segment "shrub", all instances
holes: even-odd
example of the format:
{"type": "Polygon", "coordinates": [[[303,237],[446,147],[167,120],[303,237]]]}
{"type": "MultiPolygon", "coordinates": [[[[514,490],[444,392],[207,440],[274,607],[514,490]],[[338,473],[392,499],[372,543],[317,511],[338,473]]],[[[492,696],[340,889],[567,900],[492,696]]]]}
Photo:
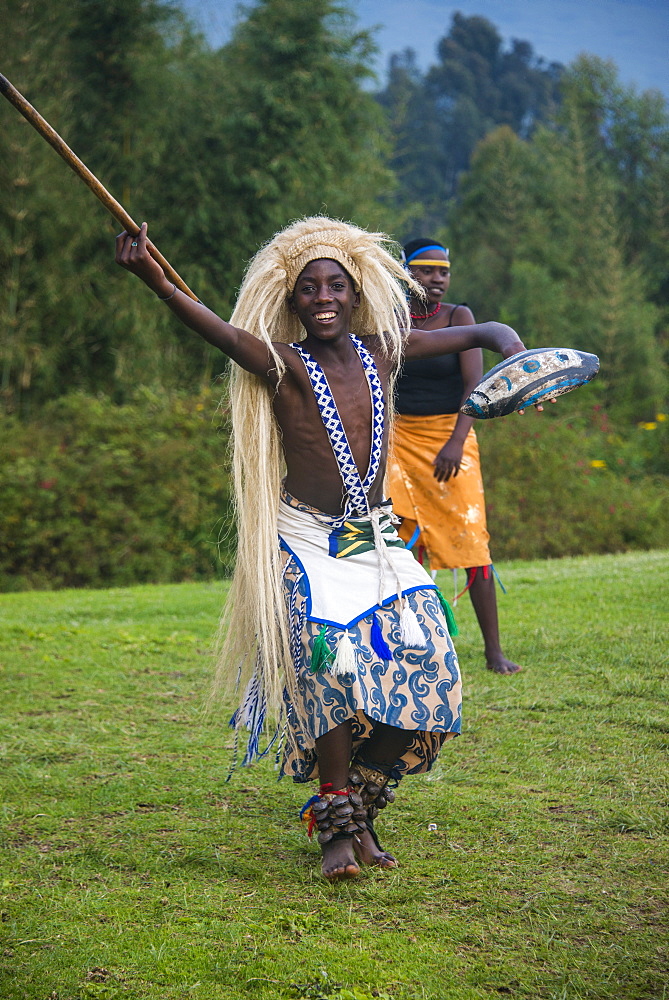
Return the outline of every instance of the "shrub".
{"type": "Polygon", "coordinates": [[[540,415],[528,414],[477,424],[486,490],[489,528],[496,559],[551,557],[669,547],[669,524],[664,514],[667,501],[667,422],[661,419],[622,429],[612,427],[608,416],[597,406],[578,415],[567,409],[569,401],[561,401],[540,415]]]}
{"type": "Polygon", "coordinates": [[[38,420],[25,425],[6,417],[0,452],[0,507],[3,512],[0,534],[0,589],[127,585],[133,583],[209,578],[229,571],[234,547],[226,466],[227,428],[225,417],[215,418],[217,397],[212,389],[194,398],[162,398],[143,391],[131,405],[114,406],[107,400],[76,393],[45,406],[38,420]]]}
{"type": "MultiPolygon", "coordinates": [[[[211,389],[195,397],[160,397],[142,389],[132,403],[116,407],[107,400],[75,393],[45,407],[38,419],[28,424],[6,417],[0,443],[0,590],[119,586],[145,582],[168,582],[224,576],[231,570],[235,543],[229,487],[227,413],[217,410],[218,391],[211,389]]],[[[668,420],[659,419],[621,430],[597,407],[576,415],[567,400],[541,414],[478,423],[493,551],[496,559],[553,557],[669,546],[669,524],[666,518],[668,420]]]]}

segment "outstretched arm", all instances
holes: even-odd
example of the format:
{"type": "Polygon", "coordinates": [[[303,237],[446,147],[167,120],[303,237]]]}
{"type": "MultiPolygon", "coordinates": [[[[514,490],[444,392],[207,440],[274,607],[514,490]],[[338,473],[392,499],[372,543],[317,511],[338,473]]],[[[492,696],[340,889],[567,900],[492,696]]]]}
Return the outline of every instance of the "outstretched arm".
{"type": "Polygon", "coordinates": [[[493,322],[433,330],[411,329],[405,343],[404,357],[408,360],[427,358],[449,353],[458,353],[475,348],[484,348],[501,354],[505,359],[524,350],[525,346],[512,328],[504,324],[493,322]]]}
{"type": "Polygon", "coordinates": [[[274,385],[277,381],[276,365],[268,346],[253,335],[226,322],[202,304],[193,300],[174,286],[165,275],[161,266],[152,258],[147,249],[147,224],[143,223],[139,234],[135,238],[124,231],[116,239],[116,262],[139,277],[171,310],[183,323],[248,371],[259,376],[274,385]]]}

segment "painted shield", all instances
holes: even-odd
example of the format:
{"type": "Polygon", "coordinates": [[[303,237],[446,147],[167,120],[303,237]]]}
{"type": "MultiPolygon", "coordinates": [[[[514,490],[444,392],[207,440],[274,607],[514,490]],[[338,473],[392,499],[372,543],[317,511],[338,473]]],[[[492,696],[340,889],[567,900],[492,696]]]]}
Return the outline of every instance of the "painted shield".
{"type": "Polygon", "coordinates": [[[568,392],[591,381],[599,370],[599,359],[594,355],[569,348],[529,349],[503,361],[488,372],[472,391],[461,407],[461,412],[476,418],[485,419],[503,416],[568,392]]]}

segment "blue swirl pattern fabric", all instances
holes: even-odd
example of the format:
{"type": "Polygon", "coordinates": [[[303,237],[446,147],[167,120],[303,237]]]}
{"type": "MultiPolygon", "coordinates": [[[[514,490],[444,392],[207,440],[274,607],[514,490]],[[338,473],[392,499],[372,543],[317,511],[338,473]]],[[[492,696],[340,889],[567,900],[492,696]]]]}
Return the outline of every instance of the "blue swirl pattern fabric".
{"type": "Polygon", "coordinates": [[[358,667],[356,674],[334,676],[327,670],[315,674],[310,672],[313,644],[323,626],[306,618],[308,581],[299,564],[290,553],[284,552],[284,586],[287,612],[290,620],[299,696],[303,699],[301,716],[310,720],[309,733],[299,726],[293,705],[286,703],[287,725],[291,727],[294,740],[287,740],[281,772],[290,776],[297,782],[306,782],[319,776],[314,740],[349,719],[353,720],[354,753],[370,736],[377,721],[416,733],[415,737],[395,766],[402,775],[422,773],[430,770],[444,741],[459,734],[461,725],[461,679],[456,655],[451,644],[444,614],[435,589],[415,590],[408,598],[426,637],[427,649],[409,649],[402,644],[398,600],[376,609],[386,643],[394,655],[392,661],[382,660],[371,645],[372,612],[347,630],[355,650],[358,667]]]}

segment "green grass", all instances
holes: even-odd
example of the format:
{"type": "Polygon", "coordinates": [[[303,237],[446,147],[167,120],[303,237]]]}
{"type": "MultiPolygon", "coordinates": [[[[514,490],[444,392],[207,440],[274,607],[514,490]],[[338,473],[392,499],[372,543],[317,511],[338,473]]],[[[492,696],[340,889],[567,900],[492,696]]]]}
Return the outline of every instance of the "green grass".
{"type": "Polygon", "coordinates": [[[226,784],[232,749],[226,711],[209,718],[202,711],[210,674],[208,646],[225,589],[219,584],[151,586],[128,589],[13,594],[0,596],[0,679],[2,695],[0,998],[8,1000],[288,998],[480,1000],[486,998],[658,1000],[669,997],[667,752],[669,740],[666,679],[668,564],[667,554],[652,552],[547,562],[511,563],[500,568],[510,593],[500,601],[505,651],[526,666],[521,675],[500,678],[485,671],[469,602],[460,602],[458,648],[465,678],[464,736],[447,746],[431,775],[405,781],[381,825],[382,838],[404,863],[396,873],[367,872],[357,881],[332,887],[319,879],[317,851],[296,824],[296,811],[310,791],[276,779],[271,760],[238,773],[226,784]]]}

